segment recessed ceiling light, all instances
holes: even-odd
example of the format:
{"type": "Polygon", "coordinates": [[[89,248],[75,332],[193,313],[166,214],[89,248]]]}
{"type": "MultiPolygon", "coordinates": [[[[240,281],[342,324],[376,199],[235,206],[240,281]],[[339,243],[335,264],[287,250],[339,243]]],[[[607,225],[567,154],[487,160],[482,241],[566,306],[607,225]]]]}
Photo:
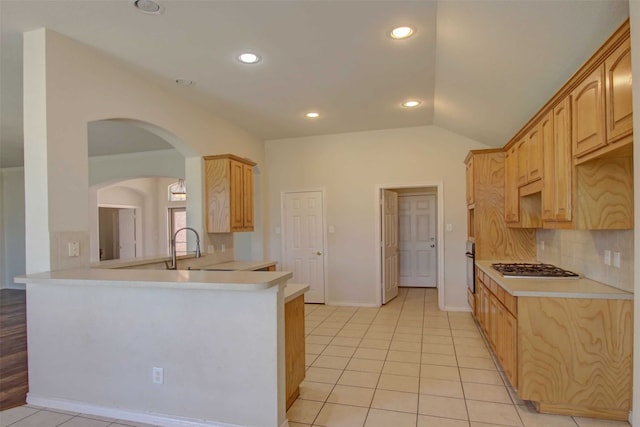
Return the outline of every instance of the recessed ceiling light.
{"type": "Polygon", "coordinates": [[[246,52],[239,55],[238,58],[239,61],[246,64],[253,64],[257,63],[261,61],[261,57],[256,54],[250,52],[246,52]]]}
{"type": "Polygon", "coordinates": [[[196,84],[192,80],[180,78],[177,78],[175,81],[177,85],[182,86],[190,86],[196,84]]]}
{"type": "Polygon", "coordinates": [[[421,104],[421,101],[415,100],[408,100],[404,102],[403,101],[402,106],[410,108],[415,107],[416,107],[421,104]]]}
{"type": "Polygon", "coordinates": [[[304,115],[308,118],[317,118],[319,117],[319,113],[315,112],[309,112],[304,115]]]}
{"type": "Polygon", "coordinates": [[[390,33],[390,36],[395,39],[403,39],[407,38],[411,36],[415,33],[415,31],[412,27],[404,26],[394,28],[390,33]]]}
{"type": "Polygon", "coordinates": [[[163,9],[159,4],[152,0],[134,0],[133,5],[139,10],[144,13],[151,14],[158,14],[162,13],[163,9]]]}

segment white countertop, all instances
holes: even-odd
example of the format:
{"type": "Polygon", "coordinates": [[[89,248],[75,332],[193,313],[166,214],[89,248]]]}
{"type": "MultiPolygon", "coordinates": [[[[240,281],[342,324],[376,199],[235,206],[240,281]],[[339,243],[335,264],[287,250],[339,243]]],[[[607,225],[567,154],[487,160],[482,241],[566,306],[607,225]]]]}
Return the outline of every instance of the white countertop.
{"type": "Polygon", "coordinates": [[[256,270],[268,267],[277,263],[274,261],[269,261],[263,260],[261,261],[234,261],[215,264],[205,266],[203,267],[198,267],[203,270],[216,271],[247,271],[256,270]]]}
{"type": "Polygon", "coordinates": [[[620,299],[631,300],[635,297],[633,294],[601,283],[587,278],[571,279],[552,279],[546,278],[542,279],[528,278],[505,278],[490,265],[493,263],[505,261],[476,261],[476,265],[510,294],[517,297],[545,297],[568,298],[603,299],[620,299]]]}
{"type": "Polygon", "coordinates": [[[147,287],[166,288],[222,290],[244,291],[266,289],[284,283],[293,276],[291,272],[222,271],[176,270],[143,270],[121,269],[76,269],[19,276],[15,278],[15,283],[96,286],[147,287]]]}

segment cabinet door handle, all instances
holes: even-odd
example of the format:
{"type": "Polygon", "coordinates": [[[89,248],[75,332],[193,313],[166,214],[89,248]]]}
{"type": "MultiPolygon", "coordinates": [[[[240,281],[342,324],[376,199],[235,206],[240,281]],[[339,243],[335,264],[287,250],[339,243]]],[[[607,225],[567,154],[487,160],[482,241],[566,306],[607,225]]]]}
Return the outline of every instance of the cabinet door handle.
{"type": "Polygon", "coordinates": [[[314,253],[311,253],[317,255],[322,255],[322,252],[318,251],[314,253]]]}

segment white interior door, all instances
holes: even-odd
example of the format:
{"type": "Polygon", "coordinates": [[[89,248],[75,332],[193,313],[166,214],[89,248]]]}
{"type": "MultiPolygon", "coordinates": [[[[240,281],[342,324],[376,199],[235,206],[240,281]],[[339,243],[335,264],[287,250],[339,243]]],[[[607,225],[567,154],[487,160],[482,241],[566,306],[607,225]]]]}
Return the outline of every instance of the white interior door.
{"type": "Polygon", "coordinates": [[[324,240],[323,209],[323,196],[321,191],[305,191],[303,192],[291,192],[283,194],[283,214],[284,270],[293,272],[291,283],[301,283],[308,284],[311,288],[303,295],[306,303],[325,303],[324,240]]]}
{"type": "Polygon", "coordinates": [[[135,209],[122,208],[124,209],[119,209],[118,215],[119,233],[119,258],[122,259],[136,258],[136,236],[135,213],[135,209]]]}
{"type": "Polygon", "coordinates": [[[431,195],[400,195],[399,200],[399,233],[400,285],[411,287],[435,287],[437,282],[436,219],[436,194],[431,195]]]}
{"type": "Polygon", "coordinates": [[[382,199],[381,203],[382,215],[382,227],[381,234],[382,240],[381,244],[382,258],[382,277],[383,281],[382,292],[382,303],[385,304],[398,295],[399,277],[398,236],[398,193],[387,190],[382,190],[382,199]]]}

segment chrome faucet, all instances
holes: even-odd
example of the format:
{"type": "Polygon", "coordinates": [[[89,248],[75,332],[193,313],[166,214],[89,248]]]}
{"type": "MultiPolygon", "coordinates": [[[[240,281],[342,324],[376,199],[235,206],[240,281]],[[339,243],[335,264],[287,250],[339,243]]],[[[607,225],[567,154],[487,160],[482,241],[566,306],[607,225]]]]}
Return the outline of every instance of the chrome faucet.
{"type": "Polygon", "coordinates": [[[184,227],[175,231],[175,232],[171,241],[171,247],[172,265],[166,268],[173,270],[177,270],[176,251],[176,237],[179,232],[185,230],[189,230],[193,231],[196,237],[196,243],[195,258],[201,258],[200,242],[200,238],[198,232],[194,228],[188,227],[184,227]]]}

